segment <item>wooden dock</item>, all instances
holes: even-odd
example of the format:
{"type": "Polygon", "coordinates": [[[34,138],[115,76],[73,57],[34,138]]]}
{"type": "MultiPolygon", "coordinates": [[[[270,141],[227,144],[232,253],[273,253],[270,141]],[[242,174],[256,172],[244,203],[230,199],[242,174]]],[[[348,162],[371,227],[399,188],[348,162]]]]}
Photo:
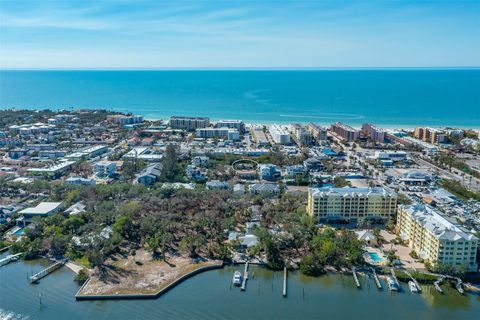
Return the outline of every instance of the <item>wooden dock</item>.
{"type": "Polygon", "coordinates": [[[11,262],[18,260],[23,253],[19,253],[12,255],[8,255],[8,256],[0,260],[0,266],[2,266],[6,265],[11,262]]]}
{"type": "Polygon", "coordinates": [[[361,288],[361,287],[356,271],[355,267],[352,267],[352,274],[354,278],[355,283],[357,287],[357,288],[361,288]]]}
{"type": "Polygon", "coordinates": [[[246,283],[248,279],[248,268],[249,262],[246,262],[244,271],[243,276],[241,287],[241,290],[244,291],[246,290],[246,283]]]}
{"type": "Polygon", "coordinates": [[[381,290],[382,288],[382,286],[377,274],[376,273],[375,267],[374,269],[372,266],[371,270],[373,274],[374,280],[376,284],[377,288],[381,290]]]}
{"type": "Polygon", "coordinates": [[[421,294],[422,290],[421,287],[418,282],[407,270],[403,270],[406,275],[413,281],[419,293],[420,292],[421,294]]]}
{"type": "Polygon", "coordinates": [[[286,297],[287,293],[287,270],[286,266],[284,266],[283,277],[283,285],[282,296],[285,297],[286,297]]]}
{"type": "Polygon", "coordinates": [[[63,261],[58,261],[56,262],[52,265],[35,274],[28,279],[30,279],[30,283],[35,283],[39,281],[41,279],[45,277],[49,274],[63,266],[66,262],[66,260],[61,260],[63,261]]]}

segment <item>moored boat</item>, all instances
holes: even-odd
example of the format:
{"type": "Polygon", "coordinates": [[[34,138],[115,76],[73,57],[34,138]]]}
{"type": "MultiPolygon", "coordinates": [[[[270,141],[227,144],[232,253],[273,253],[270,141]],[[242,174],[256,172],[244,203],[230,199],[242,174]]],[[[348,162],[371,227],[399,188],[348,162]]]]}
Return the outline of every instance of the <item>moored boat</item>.
{"type": "Polygon", "coordinates": [[[416,284],[412,281],[409,281],[408,284],[410,292],[414,293],[418,293],[419,291],[416,284]]]}
{"type": "Polygon", "coordinates": [[[233,285],[238,286],[240,286],[242,282],[242,276],[240,272],[239,271],[235,271],[233,276],[232,281],[233,285]]]}
{"type": "Polygon", "coordinates": [[[399,288],[397,283],[394,278],[389,276],[388,278],[387,276],[387,282],[388,286],[391,291],[399,291],[399,288]]]}

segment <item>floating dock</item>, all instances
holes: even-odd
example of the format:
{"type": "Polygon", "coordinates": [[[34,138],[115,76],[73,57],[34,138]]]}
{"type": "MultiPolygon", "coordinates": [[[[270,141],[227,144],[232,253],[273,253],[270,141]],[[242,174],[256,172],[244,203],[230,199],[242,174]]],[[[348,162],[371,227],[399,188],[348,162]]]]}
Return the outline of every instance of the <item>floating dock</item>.
{"type": "Polygon", "coordinates": [[[352,267],[352,274],[354,278],[355,283],[357,287],[357,288],[361,288],[361,287],[358,277],[356,273],[356,271],[355,267],[352,267]]]}
{"type": "Polygon", "coordinates": [[[58,261],[56,262],[52,265],[35,274],[28,279],[30,279],[30,283],[35,283],[37,282],[44,277],[63,266],[66,262],[66,260],[61,260],[63,261],[58,261]]]}
{"type": "Polygon", "coordinates": [[[416,287],[419,293],[420,292],[421,294],[422,290],[421,287],[417,281],[407,270],[403,270],[406,275],[412,280],[416,287]]]}
{"type": "Polygon", "coordinates": [[[249,264],[250,263],[246,262],[244,272],[241,286],[241,290],[244,291],[246,290],[246,283],[248,279],[248,268],[249,264]]]}
{"type": "Polygon", "coordinates": [[[6,265],[11,262],[18,260],[23,253],[19,253],[12,255],[8,255],[8,256],[0,260],[0,266],[2,266],[6,265]]]}
{"type": "Polygon", "coordinates": [[[283,285],[282,296],[285,297],[286,297],[287,293],[287,270],[286,266],[284,266],[283,279],[283,285]]]}

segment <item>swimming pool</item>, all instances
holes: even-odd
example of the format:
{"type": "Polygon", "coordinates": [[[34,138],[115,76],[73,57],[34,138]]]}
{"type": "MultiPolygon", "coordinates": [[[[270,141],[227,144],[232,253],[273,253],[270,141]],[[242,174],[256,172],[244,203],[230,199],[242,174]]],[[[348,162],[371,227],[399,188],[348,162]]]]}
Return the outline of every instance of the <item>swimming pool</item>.
{"type": "Polygon", "coordinates": [[[25,233],[23,228],[21,228],[17,230],[12,234],[19,236],[20,235],[26,234],[25,233]]]}
{"type": "Polygon", "coordinates": [[[382,259],[377,253],[373,252],[368,252],[368,254],[373,261],[377,263],[381,262],[382,260],[382,259]]]}

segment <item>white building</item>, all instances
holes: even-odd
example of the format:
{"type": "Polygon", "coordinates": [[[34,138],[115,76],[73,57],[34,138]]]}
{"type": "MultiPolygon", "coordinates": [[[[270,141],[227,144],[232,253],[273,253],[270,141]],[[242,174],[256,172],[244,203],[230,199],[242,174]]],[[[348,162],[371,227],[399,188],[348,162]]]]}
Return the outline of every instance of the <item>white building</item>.
{"type": "Polygon", "coordinates": [[[233,129],[225,127],[219,128],[213,128],[210,127],[206,128],[200,128],[196,129],[196,137],[205,139],[212,138],[217,138],[231,140],[239,140],[240,138],[239,132],[237,129],[233,129]]]}
{"type": "Polygon", "coordinates": [[[454,221],[442,216],[439,212],[428,206],[418,205],[400,206],[398,210],[396,232],[404,240],[408,241],[409,247],[413,249],[419,257],[426,260],[434,266],[438,264],[450,265],[455,267],[464,266],[470,271],[477,271],[476,254],[477,254],[478,238],[470,231],[459,225],[454,221]]]}
{"type": "Polygon", "coordinates": [[[270,134],[271,135],[274,142],[278,144],[289,144],[290,142],[290,136],[289,132],[280,126],[276,124],[274,124],[269,126],[269,130],[270,134]]]}

